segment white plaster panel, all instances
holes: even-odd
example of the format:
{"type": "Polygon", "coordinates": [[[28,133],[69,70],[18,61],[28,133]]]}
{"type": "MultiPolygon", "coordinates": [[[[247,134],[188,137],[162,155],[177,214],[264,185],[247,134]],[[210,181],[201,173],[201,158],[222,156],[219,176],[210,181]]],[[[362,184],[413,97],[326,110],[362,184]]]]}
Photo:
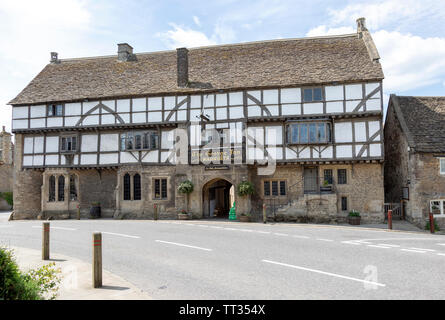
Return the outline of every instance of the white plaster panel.
{"type": "Polygon", "coordinates": [[[248,160],[249,160],[253,161],[255,158],[255,148],[251,147],[250,147],[248,148],[247,149],[247,156],[248,160]]]}
{"type": "MultiPolygon", "coordinates": [[[[247,93],[261,102],[261,91],[257,90],[255,91],[248,91],[247,93]]],[[[248,104],[251,105],[256,105],[256,103],[250,99],[248,99],[248,104]]]]}
{"type": "Polygon", "coordinates": [[[63,126],[63,118],[61,117],[50,117],[48,118],[47,119],[47,127],[54,127],[63,126]]]}
{"type": "Polygon", "coordinates": [[[32,154],[33,152],[34,142],[34,138],[32,137],[25,137],[24,140],[24,154],[32,154]]]}
{"type": "Polygon", "coordinates": [[[356,122],[354,123],[355,135],[355,141],[358,142],[364,142],[367,140],[366,133],[366,123],[364,122],[356,122]]]}
{"type": "MultiPolygon", "coordinates": [[[[105,100],[107,101],[102,101],[102,104],[107,107],[111,109],[113,111],[115,111],[115,100],[105,100]]],[[[108,113],[108,111],[102,110],[102,113],[108,113]]]]}
{"type": "Polygon", "coordinates": [[[281,103],[300,103],[301,101],[301,89],[299,88],[291,88],[289,89],[281,89],[281,103]]]}
{"type": "Polygon", "coordinates": [[[143,98],[132,99],[132,111],[135,112],[142,111],[146,111],[146,100],[147,99],[143,98]]]}
{"type": "Polygon", "coordinates": [[[24,118],[28,118],[28,107],[26,106],[24,107],[13,107],[12,110],[13,119],[24,118]]]}
{"type": "Polygon", "coordinates": [[[33,166],[39,166],[43,165],[44,159],[43,155],[39,155],[37,156],[33,156],[33,166]]]}
{"type": "Polygon", "coordinates": [[[253,159],[257,160],[261,160],[265,159],[264,150],[265,149],[261,148],[257,147],[256,149],[255,147],[255,158],[253,159]]]}
{"type": "Polygon", "coordinates": [[[248,107],[248,116],[251,117],[257,116],[261,116],[261,108],[257,106],[250,106],[252,107],[248,107]]]}
{"type": "Polygon", "coordinates": [[[30,122],[30,127],[33,128],[41,128],[45,127],[45,120],[44,118],[42,119],[31,119],[30,122]]]}
{"type": "MultiPolygon", "coordinates": [[[[355,146],[355,156],[358,157],[359,152],[360,154],[361,149],[363,146],[363,144],[358,144],[356,145],[355,146]]],[[[367,157],[367,151],[365,150],[361,157],[367,157]]]]}
{"type": "MultiPolygon", "coordinates": [[[[278,116],[279,114],[279,110],[278,105],[268,105],[270,106],[266,106],[267,110],[269,110],[270,114],[273,116],[278,116]]],[[[264,111],[264,116],[268,115],[265,112],[264,111]]]]}
{"type": "Polygon", "coordinates": [[[223,120],[227,119],[227,109],[225,108],[217,108],[216,111],[216,119],[219,120],[223,120]]]}
{"type": "MultiPolygon", "coordinates": [[[[171,122],[175,122],[176,120],[176,113],[178,112],[174,111],[172,114],[172,115],[168,121],[171,122]]],[[[169,112],[164,112],[165,120],[166,121],[167,121],[167,117],[169,116],[171,111],[167,111],[169,112]]]]}
{"type": "Polygon", "coordinates": [[[305,147],[300,153],[299,157],[300,159],[304,159],[311,158],[310,148],[309,147],[305,147]]]}
{"type": "Polygon", "coordinates": [[[59,137],[57,136],[47,136],[46,139],[46,152],[49,153],[54,152],[58,152],[59,150],[59,137]]]}
{"type": "Polygon", "coordinates": [[[285,151],[286,155],[286,159],[296,159],[297,157],[297,155],[295,151],[289,148],[286,148],[285,151]]]}
{"type": "Polygon", "coordinates": [[[116,101],[117,103],[117,112],[129,112],[130,110],[130,99],[121,99],[116,101]]]}
{"type": "MultiPolygon", "coordinates": [[[[354,110],[360,102],[361,101],[346,101],[346,112],[353,112],[354,110]]],[[[363,106],[358,110],[357,111],[357,112],[362,111],[363,111],[363,106]]]]}
{"type": "Polygon", "coordinates": [[[162,142],[161,147],[163,149],[170,149],[173,147],[174,135],[174,130],[169,130],[171,131],[162,131],[161,134],[161,138],[162,142]]]}
{"type": "Polygon", "coordinates": [[[70,126],[76,126],[76,125],[80,119],[80,117],[65,117],[65,126],[69,127],[70,126]]]}
{"type": "Polygon", "coordinates": [[[199,109],[191,109],[190,112],[190,121],[195,122],[200,121],[200,118],[199,117],[201,113],[201,110],[199,109]]]}
{"type": "Polygon", "coordinates": [[[168,97],[164,97],[164,110],[171,110],[175,108],[176,104],[176,97],[174,96],[166,96],[168,97]]]}
{"type": "MultiPolygon", "coordinates": [[[[93,101],[91,102],[84,102],[83,105],[83,114],[85,114],[92,109],[98,105],[100,103],[97,101],[93,101]]],[[[91,113],[93,114],[97,114],[99,113],[99,109],[96,109],[96,110],[91,113]]]]}
{"type": "Polygon", "coordinates": [[[358,99],[362,99],[363,98],[362,85],[360,84],[356,84],[352,85],[345,85],[346,100],[358,99]]]}
{"type": "Polygon", "coordinates": [[[230,119],[235,119],[244,118],[244,116],[243,107],[230,107],[229,109],[230,119]]]}
{"type": "MultiPolygon", "coordinates": [[[[98,125],[99,123],[99,115],[92,115],[85,117],[82,123],[83,126],[92,125],[98,125]]],[[[49,125],[49,118],[48,120],[48,127],[49,125]]]]}
{"type": "Polygon", "coordinates": [[[125,113],[123,114],[119,114],[119,115],[124,122],[125,123],[130,123],[130,115],[129,113],[125,113]]]}
{"type": "MultiPolygon", "coordinates": [[[[167,162],[168,158],[171,154],[173,152],[168,151],[170,152],[161,152],[161,162],[167,162]]],[[[175,161],[174,157],[173,157],[170,162],[174,163],[175,161]]]]}
{"type": "Polygon", "coordinates": [[[187,111],[185,110],[181,110],[177,112],[177,121],[186,121],[187,119],[187,111]]]}
{"type": "Polygon", "coordinates": [[[330,146],[328,147],[324,150],[321,152],[321,156],[319,157],[324,158],[333,158],[333,148],[334,147],[330,146]]]}
{"type": "MultiPolygon", "coordinates": [[[[365,92],[366,96],[368,95],[374,90],[379,87],[380,84],[378,83],[366,83],[365,86],[365,92]]],[[[373,98],[380,98],[380,92],[379,92],[375,95],[373,95],[373,98]]]]}
{"type": "Polygon", "coordinates": [[[283,144],[282,133],[283,127],[281,126],[269,126],[271,127],[266,127],[266,144],[269,145],[273,144],[274,145],[279,145],[283,144]]]}
{"type": "Polygon", "coordinates": [[[335,138],[336,142],[352,142],[352,123],[350,122],[341,122],[339,123],[335,123],[335,138]]]}
{"type": "Polygon", "coordinates": [[[301,113],[301,104],[285,104],[287,105],[282,105],[282,115],[300,115],[301,113]]]}
{"type": "Polygon", "coordinates": [[[162,122],[162,112],[149,112],[148,115],[148,122],[162,122]]]}
{"type": "MultiPolygon", "coordinates": [[[[102,117],[101,119],[101,123],[105,125],[108,124],[115,124],[116,119],[114,115],[110,114],[106,114],[101,116],[102,117]]],[[[66,124],[66,120],[65,118],[65,122],[66,124]]]]}
{"type": "Polygon", "coordinates": [[[121,152],[120,155],[120,162],[123,163],[134,163],[138,162],[137,158],[134,157],[131,152],[121,152]]]}
{"type": "Polygon", "coordinates": [[[326,86],[325,89],[326,100],[328,101],[337,100],[343,100],[344,98],[343,90],[343,86],[341,85],[337,86],[326,86]]]}
{"type": "Polygon", "coordinates": [[[43,153],[44,141],[44,137],[42,136],[38,136],[40,137],[34,137],[34,153],[43,153]]]}
{"type": "Polygon", "coordinates": [[[201,139],[201,129],[200,125],[191,125],[190,128],[190,141],[191,145],[195,146],[200,145],[201,139]]]}
{"type": "Polygon", "coordinates": [[[59,161],[59,156],[57,155],[46,155],[45,160],[45,165],[58,165],[59,161]]]}
{"type": "Polygon", "coordinates": [[[283,159],[283,149],[281,148],[277,148],[267,147],[266,149],[268,153],[269,157],[271,157],[273,159],[279,160],[283,159]]]}
{"type": "Polygon", "coordinates": [[[337,158],[352,158],[352,145],[344,145],[340,146],[336,146],[336,154],[337,158]]]}
{"type": "Polygon", "coordinates": [[[117,164],[118,162],[118,153],[112,153],[110,154],[100,154],[99,159],[99,164],[117,164]]]}
{"type": "Polygon", "coordinates": [[[23,165],[26,166],[32,166],[33,164],[33,156],[24,156],[23,159],[23,165]]]}
{"type": "Polygon", "coordinates": [[[211,109],[204,109],[203,114],[204,112],[204,115],[208,117],[210,120],[214,120],[215,118],[215,112],[213,108],[211,109]]]}
{"type": "Polygon", "coordinates": [[[191,96],[190,97],[190,107],[192,108],[196,108],[200,109],[201,107],[201,96],[199,95],[193,95],[191,96]]]}
{"type": "Polygon", "coordinates": [[[228,105],[227,98],[227,94],[216,94],[216,106],[226,106],[228,105]]]}
{"type": "Polygon", "coordinates": [[[229,93],[229,101],[230,105],[243,105],[243,92],[231,92],[233,93],[229,93]]]}
{"type": "Polygon", "coordinates": [[[206,107],[213,107],[214,105],[214,95],[212,94],[208,94],[210,95],[203,95],[203,106],[206,107]]]}
{"type": "Polygon", "coordinates": [[[343,103],[342,101],[339,101],[335,102],[327,102],[326,105],[326,112],[329,113],[343,113],[343,103]]]}
{"type": "Polygon", "coordinates": [[[271,90],[264,90],[263,93],[263,104],[278,104],[278,89],[275,89],[271,90]]]}
{"type": "Polygon", "coordinates": [[[95,154],[82,154],[81,157],[81,164],[84,165],[88,165],[97,164],[97,155],[95,154]]]}
{"type": "Polygon", "coordinates": [[[97,151],[97,147],[98,137],[97,135],[82,135],[81,142],[81,151],[84,152],[95,152],[97,151]]]}
{"type": "Polygon", "coordinates": [[[65,116],[76,115],[81,115],[81,103],[66,103],[65,106],[65,116]]]}
{"type": "Polygon", "coordinates": [[[135,123],[145,123],[146,121],[146,114],[145,112],[141,113],[140,112],[138,113],[133,113],[132,116],[132,122],[135,123]]]}
{"type": "Polygon", "coordinates": [[[381,145],[379,144],[370,144],[370,157],[377,157],[381,156],[381,145]]]}
{"type": "Polygon", "coordinates": [[[31,106],[30,109],[30,114],[31,118],[45,117],[46,115],[46,105],[37,105],[35,106],[31,106]]]}
{"type": "Polygon", "coordinates": [[[229,124],[227,123],[217,123],[216,126],[216,128],[229,128],[229,124]]]}
{"type": "Polygon", "coordinates": [[[369,121],[368,123],[369,131],[369,135],[370,137],[377,132],[380,131],[380,122],[378,121],[369,121]]]}
{"type": "Polygon", "coordinates": [[[100,140],[101,138],[100,145],[100,151],[118,151],[119,147],[119,135],[117,134],[102,134],[100,140]]]}
{"type": "Polygon", "coordinates": [[[381,100],[379,99],[368,99],[366,102],[366,107],[367,111],[376,111],[381,110],[381,100]]]}
{"type": "Polygon", "coordinates": [[[28,120],[14,120],[13,119],[12,124],[13,129],[21,129],[28,128],[28,120]]]}
{"type": "Polygon", "coordinates": [[[308,104],[303,104],[303,113],[306,114],[322,114],[323,112],[323,103],[310,103],[308,104]]]}
{"type": "MultiPolygon", "coordinates": [[[[74,165],[78,165],[79,163],[79,156],[77,155],[75,155],[73,159],[73,163],[74,165]]],[[[65,157],[62,158],[65,159],[65,157]]]]}
{"type": "Polygon", "coordinates": [[[155,150],[157,151],[149,151],[146,155],[142,160],[142,162],[149,163],[157,163],[158,161],[158,159],[159,151],[155,150]]]}

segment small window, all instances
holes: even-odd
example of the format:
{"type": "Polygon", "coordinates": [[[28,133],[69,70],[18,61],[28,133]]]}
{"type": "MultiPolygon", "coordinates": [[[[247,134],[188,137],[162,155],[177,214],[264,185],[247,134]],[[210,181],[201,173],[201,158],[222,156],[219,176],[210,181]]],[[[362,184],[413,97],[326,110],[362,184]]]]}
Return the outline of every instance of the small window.
{"type": "Polygon", "coordinates": [[[58,116],[62,116],[63,114],[63,105],[61,104],[51,104],[47,106],[47,111],[48,117],[58,116]]]}
{"type": "Polygon", "coordinates": [[[324,181],[325,181],[329,184],[333,184],[333,173],[332,169],[325,169],[324,172],[324,181]]]}
{"type": "Polygon", "coordinates": [[[141,200],[141,177],[139,174],[135,174],[133,178],[134,192],[134,200],[141,200]]]}
{"type": "Polygon", "coordinates": [[[343,211],[347,211],[348,209],[347,201],[347,197],[341,197],[341,210],[343,211]]]}
{"type": "Polygon", "coordinates": [[[70,175],[70,200],[73,201],[77,201],[77,180],[75,175],[70,175]]]}
{"type": "Polygon", "coordinates": [[[444,174],[445,176],[445,158],[440,158],[440,174],[444,174]]]}
{"type": "Polygon", "coordinates": [[[264,195],[266,196],[270,196],[270,181],[264,181],[264,195]]]}
{"type": "Polygon", "coordinates": [[[150,131],[148,132],[129,132],[121,136],[121,150],[152,150],[158,148],[158,133],[155,131],[150,131]]]}
{"type": "Polygon", "coordinates": [[[338,177],[337,180],[338,178],[338,184],[347,184],[347,174],[346,169],[338,169],[337,173],[338,177]]]}
{"type": "Polygon", "coordinates": [[[322,89],[323,88],[309,88],[303,90],[304,100],[304,102],[310,102],[321,101],[323,100],[322,89]]]}
{"type": "Polygon", "coordinates": [[[71,136],[69,137],[61,137],[61,152],[73,152],[77,150],[77,137],[75,136],[71,136]]]}
{"type": "Polygon", "coordinates": [[[272,181],[268,180],[269,181],[264,181],[263,185],[264,187],[264,196],[268,197],[271,196],[285,196],[286,194],[286,183],[285,181],[281,181],[273,180],[272,181]]]}
{"type": "Polygon", "coordinates": [[[430,212],[434,215],[445,215],[445,200],[434,200],[430,201],[430,212]]]}
{"type": "Polygon", "coordinates": [[[293,123],[288,125],[287,130],[288,144],[322,144],[331,142],[331,123],[321,122],[306,123],[302,123],[293,123]]]}
{"type": "Polygon", "coordinates": [[[131,200],[131,189],[130,180],[130,176],[128,173],[124,175],[123,182],[123,193],[124,191],[123,197],[124,195],[124,200],[131,200]]]}
{"type": "Polygon", "coordinates": [[[50,176],[49,179],[49,192],[48,201],[50,202],[54,202],[55,200],[55,192],[56,194],[55,187],[56,183],[55,180],[55,176],[50,176]]]}
{"type": "Polygon", "coordinates": [[[64,201],[65,199],[64,188],[65,190],[65,177],[61,175],[58,178],[58,201],[64,201]]]}
{"type": "Polygon", "coordinates": [[[154,199],[167,199],[167,179],[154,179],[154,199]]]}

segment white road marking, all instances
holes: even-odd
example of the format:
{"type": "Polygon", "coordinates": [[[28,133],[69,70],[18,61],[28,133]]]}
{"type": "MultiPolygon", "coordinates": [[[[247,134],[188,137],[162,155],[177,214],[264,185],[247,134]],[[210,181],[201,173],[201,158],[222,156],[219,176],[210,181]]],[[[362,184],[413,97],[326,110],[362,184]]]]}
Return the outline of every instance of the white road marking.
{"type": "Polygon", "coordinates": [[[445,246],[445,243],[437,243],[437,245],[445,246]]]}
{"type": "Polygon", "coordinates": [[[362,244],[372,244],[372,242],[363,241],[359,240],[356,241],[362,244]]]}
{"type": "Polygon", "coordinates": [[[245,229],[238,229],[239,231],[246,232],[253,232],[253,230],[245,229]]]}
{"type": "Polygon", "coordinates": [[[443,253],[437,253],[437,255],[441,256],[445,256],[445,254],[443,253]]]}
{"type": "Polygon", "coordinates": [[[433,249],[416,248],[412,247],[408,249],[417,250],[431,252],[437,251],[433,249]]]}
{"type": "Polygon", "coordinates": [[[225,228],[223,229],[228,230],[237,231],[237,229],[233,228],[225,228]]]}
{"type": "Polygon", "coordinates": [[[178,243],[165,241],[161,240],[154,240],[157,242],[169,244],[185,247],[197,249],[207,251],[212,251],[212,249],[205,248],[194,246],[178,243]]]}
{"type": "Polygon", "coordinates": [[[0,225],[0,229],[1,228],[14,227],[12,225],[0,225]]]}
{"type": "Polygon", "coordinates": [[[316,240],[321,241],[331,242],[335,240],[321,238],[317,238],[316,240]]]}
{"type": "Polygon", "coordinates": [[[210,226],[197,224],[196,226],[203,227],[208,227],[210,226]]]}
{"type": "MultiPolygon", "coordinates": [[[[64,230],[75,231],[78,229],[72,228],[60,227],[50,226],[50,229],[57,229],[64,230]]],[[[43,227],[41,226],[32,226],[32,228],[37,228],[41,229],[43,227]]]]}
{"type": "Polygon", "coordinates": [[[408,249],[399,249],[402,251],[411,252],[420,253],[424,253],[427,251],[423,251],[408,249]]]}
{"type": "Polygon", "coordinates": [[[258,233],[266,234],[270,234],[272,232],[262,231],[255,231],[258,233]]]}
{"type": "Polygon", "coordinates": [[[361,245],[361,243],[350,241],[343,241],[340,243],[346,244],[357,245],[361,245]]]}
{"type": "Polygon", "coordinates": [[[283,236],[288,236],[288,234],[280,233],[274,233],[274,235],[283,236]]]}
{"type": "Polygon", "coordinates": [[[120,236],[125,237],[138,239],[140,238],[139,236],[135,236],[123,234],[109,232],[101,231],[93,231],[95,232],[99,232],[105,234],[120,236]]]}
{"type": "Polygon", "coordinates": [[[396,248],[400,247],[400,245],[385,244],[379,244],[377,245],[389,247],[396,248]]]}
{"type": "Polygon", "coordinates": [[[323,271],[292,265],[273,261],[267,260],[262,260],[262,262],[264,262],[279,265],[296,269],[308,271],[312,272],[331,276],[359,282],[371,284],[383,287],[387,286],[386,285],[381,283],[369,281],[351,277],[341,275],[323,271]]]}
{"type": "Polygon", "coordinates": [[[381,248],[388,249],[392,248],[387,246],[373,245],[368,245],[368,247],[381,248]]]}
{"type": "Polygon", "coordinates": [[[223,229],[223,227],[215,226],[210,226],[211,228],[218,229],[223,229]]]}
{"type": "Polygon", "coordinates": [[[292,237],[305,239],[309,239],[311,237],[306,236],[294,235],[292,237]]]}

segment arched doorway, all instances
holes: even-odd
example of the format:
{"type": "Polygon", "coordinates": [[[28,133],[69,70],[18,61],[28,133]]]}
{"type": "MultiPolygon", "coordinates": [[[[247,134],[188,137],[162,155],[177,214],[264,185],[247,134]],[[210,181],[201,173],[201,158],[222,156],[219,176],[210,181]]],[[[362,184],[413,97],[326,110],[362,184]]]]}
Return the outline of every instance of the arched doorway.
{"type": "Polygon", "coordinates": [[[224,179],[220,178],[216,178],[206,183],[203,187],[203,218],[228,218],[230,209],[232,206],[235,199],[234,186],[228,181],[224,179]]]}

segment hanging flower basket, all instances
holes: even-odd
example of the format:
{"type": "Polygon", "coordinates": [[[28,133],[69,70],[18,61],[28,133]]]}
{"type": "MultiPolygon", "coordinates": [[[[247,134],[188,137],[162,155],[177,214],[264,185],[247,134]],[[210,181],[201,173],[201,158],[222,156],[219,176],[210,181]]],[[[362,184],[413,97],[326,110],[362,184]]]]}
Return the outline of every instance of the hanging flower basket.
{"type": "Polygon", "coordinates": [[[239,183],[237,187],[237,194],[242,197],[246,196],[251,195],[255,192],[254,187],[252,183],[247,181],[242,181],[244,182],[239,183]]]}
{"type": "Polygon", "coordinates": [[[194,187],[193,183],[189,180],[185,180],[180,183],[178,187],[178,192],[184,194],[188,194],[194,191],[194,187]]]}

